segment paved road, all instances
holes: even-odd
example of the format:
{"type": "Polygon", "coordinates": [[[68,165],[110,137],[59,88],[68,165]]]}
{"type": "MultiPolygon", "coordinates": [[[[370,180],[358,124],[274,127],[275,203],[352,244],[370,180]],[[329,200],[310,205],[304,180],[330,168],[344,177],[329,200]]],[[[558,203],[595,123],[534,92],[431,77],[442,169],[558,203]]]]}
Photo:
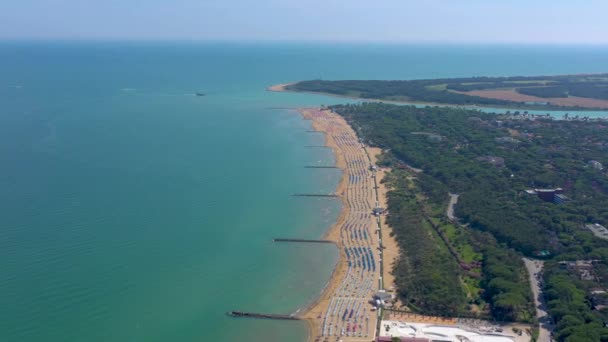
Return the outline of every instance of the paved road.
{"type": "Polygon", "coordinates": [[[551,323],[551,319],[546,310],[546,304],[542,295],[541,279],[542,270],[544,265],[543,261],[529,259],[527,258],[522,258],[528,271],[530,279],[531,287],[533,293],[537,317],[539,324],[539,333],[538,342],[551,342],[551,332],[553,328],[551,323]]]}
{"type": "Polygon", "coordinates": [[[451,220],[455,220],[454,211],[454,207],[456,204],[458,200],[459,196],[458,194],[451,194],[450,192],[449,197],[450,195],[450,200],[448,205],[446,213],[448,218],[451,220]]]}

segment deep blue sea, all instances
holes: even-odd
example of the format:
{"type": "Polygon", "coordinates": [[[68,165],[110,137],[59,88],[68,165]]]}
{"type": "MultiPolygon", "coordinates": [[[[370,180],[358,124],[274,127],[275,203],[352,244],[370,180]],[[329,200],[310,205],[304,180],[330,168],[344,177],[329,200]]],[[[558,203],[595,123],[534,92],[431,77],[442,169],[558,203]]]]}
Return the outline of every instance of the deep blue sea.
{"type": "Polygon", "coordinates": [[[495,75],[537,75],[608,72],[608,47],[572,46],[500,46],[249,43],[0,42],[0,341],[249,341],[304,340],[307,335],[305,323],[230,319],[224,313],[232,309],[290,314],[316,297],[327,281],[338,252],[331,246],[273,245],[273,236],[320,237],[339,214],[339,203],[330,199],[295,198],[289,195],[300,192],[331,192],[341,175],[335,170],[304,169],[304,165],[333,162],[333,155],[326,149],[305,147],[322,144],[322,135],[306,132],[311,126],[292,110],[278,108],[340,103],[347,100],[315,95],[266,92],[268,85],[306,79],[401,79],[495,75]],[[196,91],[208,93],[203,97],[193,96],[196,91]]]}

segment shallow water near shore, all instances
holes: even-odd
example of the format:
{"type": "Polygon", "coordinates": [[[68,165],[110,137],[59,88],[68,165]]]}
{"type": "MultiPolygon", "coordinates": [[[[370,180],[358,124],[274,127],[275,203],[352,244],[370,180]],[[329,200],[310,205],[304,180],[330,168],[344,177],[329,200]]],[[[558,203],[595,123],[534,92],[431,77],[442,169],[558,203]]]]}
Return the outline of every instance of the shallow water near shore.
{"type": "Polygon", "coordinates": [[[0,175],[2,219],[0,227],[0,335],[1,341],[190,341],[247,339],[253,341],[304,340],[307,335],[305,323],[228,318],[225,311],[241,310],[271,313],[291,313],[311,302],[327,282],[338,254],[333,246],[272,243],[274,237],[320,238],[339,214],[340,204],[332,199],[291,197],[293,193],[330,193],[337,184],[341,172],[333,169],[305,169],[305,165],[327,165],[334,162],[329,149],[305,147],[323,145],[323,135],[309,132],[311,124],[294,111],[279,108],[341,103],[349,100],[307,94],[273,93],[263,90],[269,85],[303,79],[401,79],[487,75],[529,75],[606,72],[608,48],[578,47],[523,47],[272,44],[108,43],[0,43],[0,175]],[[198,90],[207,96],[193,96],[198,90]]]}

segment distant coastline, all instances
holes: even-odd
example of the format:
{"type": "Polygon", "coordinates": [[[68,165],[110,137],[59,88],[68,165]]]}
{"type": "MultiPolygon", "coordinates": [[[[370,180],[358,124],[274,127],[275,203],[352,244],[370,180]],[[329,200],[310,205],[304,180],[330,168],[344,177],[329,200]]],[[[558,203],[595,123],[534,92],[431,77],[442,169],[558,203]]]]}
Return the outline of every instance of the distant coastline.
{"type": "Polygon", "coordinates": [[[608,111],[608,74],[582,74],[572,75],[525,77],[479,77],[444,79],[428,79],[400,81],[366,80],[350,80],[330,81],[320,80],[300,81],[274,85],[267,88],[268,91],[283,92],[297,92],[360,100],[371,102],[378,101],[397,104],[440,106],[463,108],[494,108],[514,110],[557,111],[608,111]]]}
{"type": "Polygon", "coordinates": [[[391,100],[377,99],[356,97],[356,96],[341,95],[325,92],[306,91],[289,89],[289,87],[299,82],[291,82],[287,83],[273,85],[266,88],[267,91],[274,92],[285,92],[298,93],[329,96],[339,98],[354,100],[363,100],[367,102],[380,102],[398,104],[423,105],[454,107],[472,107],[470,106],[462,106],[441,104],[437,103],[414,101],[403,101],[391,100]]]}

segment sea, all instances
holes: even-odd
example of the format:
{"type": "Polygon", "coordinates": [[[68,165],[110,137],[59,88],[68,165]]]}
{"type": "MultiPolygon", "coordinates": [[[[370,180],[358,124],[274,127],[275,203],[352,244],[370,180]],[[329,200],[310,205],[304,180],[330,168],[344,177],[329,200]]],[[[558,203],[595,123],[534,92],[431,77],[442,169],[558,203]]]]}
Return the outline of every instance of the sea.
{"type": "MultiPolygon", "coordinates": [[[[269,85],[307,79],[404,79],[479,76],[541,75],[608,72],[607,46],[437,45],[341,43],[248,42],[126,42],[0,41],[0,342],[48,341],[305,341],[308,335],[305,322],[237,319],[225,315],[231,310],[292,314],[315,299],[327,282],[339,254],[334,246],[273,243],[275,237],[320,238],[337,217],[341,204],[334,199],[293,197],[293,193],[328,193],[334,191],[341,173],[337,170],[303,168],[309,165],[330,165],[335,161],[331,151],[322,147],[323,139],[293,108],[355,101],[319,95],[266,92],[269,85]]],[[[602,112],[586,112],[590,116],[608,116],[602,112]]]]}

